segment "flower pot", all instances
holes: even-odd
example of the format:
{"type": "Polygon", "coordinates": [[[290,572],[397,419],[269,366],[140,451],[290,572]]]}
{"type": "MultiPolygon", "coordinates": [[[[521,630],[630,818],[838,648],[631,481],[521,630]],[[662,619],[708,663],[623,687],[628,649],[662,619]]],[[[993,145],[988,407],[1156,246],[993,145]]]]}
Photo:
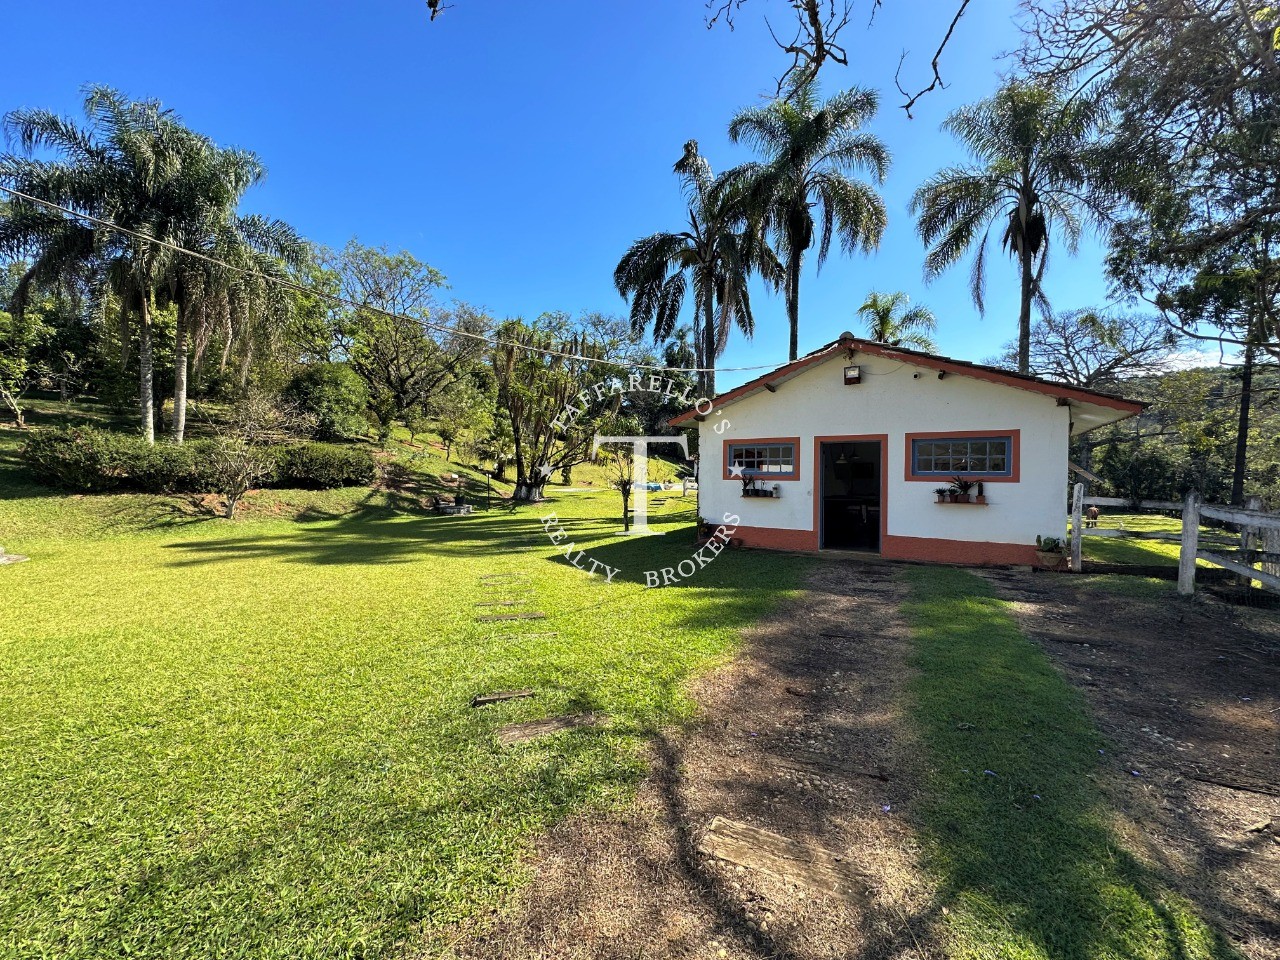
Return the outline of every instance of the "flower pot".
{"type": "Polygon", "coordinates": [[[955,494],[955,502],[960,503],[970,503],[970,495],[966,493],[955,494]]]}
{"type": "Polygon", "coordinates": [[[1057,551],[1047,551],[1037,550],[1036,555],[1039,566],[1045,569],[1052,570],[1060,570],[1065,565],[1067,558],[1065,554],[1057,551]]]}
{"type": "Polygon", "coordinates": [[[980,494],[976,498],[974,502],[978,504],[986,504],[987,500],[985,496],[980,494]]]}

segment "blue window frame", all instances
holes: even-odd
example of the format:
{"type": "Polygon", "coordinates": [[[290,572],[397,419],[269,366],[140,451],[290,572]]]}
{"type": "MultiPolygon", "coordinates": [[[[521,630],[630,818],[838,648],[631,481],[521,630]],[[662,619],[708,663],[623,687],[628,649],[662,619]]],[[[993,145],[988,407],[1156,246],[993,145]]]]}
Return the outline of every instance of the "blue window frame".
{"type": "Polygon", "coordinates": [[[728,443],[726,471],[730,465],[742,466],[746,475],[775,479],[796,479],[798,475],[796,459],[796,446],[795,442],[779,441],[764,441],[760,442],[736,443],[728,443]]]}
{"type": "Polygon", "coordinates": [[[946,437],[913,439],[911,473],[915,476],[930,476],[947,477],[959,475],[986,477],[1011,477],[1014,470],[1013,438],[1009,434],[979,437],[946,437]]]}

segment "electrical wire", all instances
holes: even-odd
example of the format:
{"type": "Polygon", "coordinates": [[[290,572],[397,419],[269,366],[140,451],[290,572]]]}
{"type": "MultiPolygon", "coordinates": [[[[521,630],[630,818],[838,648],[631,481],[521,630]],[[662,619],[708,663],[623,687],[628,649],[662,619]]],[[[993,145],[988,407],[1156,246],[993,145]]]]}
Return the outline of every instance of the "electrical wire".
{"type": "Polygon", "coordinates": [[[743,372],[775,369],[783,365],[776,363],[736,367],[677,367],[587,356],[533,346],[433,323],[426,319],[409,317],[333,294],[318,291],[282,277],[276,277],[229,263],[199,251],[195,251],[156,237],[151,237],[96,216],[78,211],[0,184],[0,189],[11,196],[55,210],[66,217],[73,218],[209,263],[242,275],[277,284],[287,289],[355,310],[366,310],[388,318],[415,323],[440,333],[472,339],[494,347],[507,347],[557,358],[610,366],[670,373],[743,372]]]}

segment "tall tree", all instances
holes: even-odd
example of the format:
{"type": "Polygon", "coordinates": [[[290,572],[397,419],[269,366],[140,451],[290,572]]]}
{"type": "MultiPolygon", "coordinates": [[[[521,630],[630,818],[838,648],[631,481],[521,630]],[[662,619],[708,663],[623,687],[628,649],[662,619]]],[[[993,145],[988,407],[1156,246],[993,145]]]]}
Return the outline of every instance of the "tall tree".
{"type": "Polygon", "coordinates": [[[618,408],[618,395],[602,388],[625,378],[625,368],[606,362],[618,349],[591,316],[576,322],[565,313],[548,313],[530,324],[518,319],[505,321],[498,329],[490,360],[497,386],[498,407],[509,416],[517,477],[513,498],[517,501],[541,501],[546,483],[553,473],[586,461],[590,457],[595,429],[614,415],[618,408]],[[602,384],[601,399],[570,409],[583,393],[591,401],[594,387],[602,384]]]}
{"type": "Polygon", "coordinates": [[[728,132],[734,143],[746,143],[765,156],[763,161],[743,165],[725,175],[753,221],[766,230],[784,263],[784,289],[790,328],[789,359],[798,358],[800,278],[806,252],[818,241],[816,262],[820,269],[828,255],[833,237],[838,237],[844,252],[869,251],[878,246],[887,222],[884,203],[872,185],[851,176],[858,171],[868,171],[876,184],[882,183],[889,165],[889,152],[877,137],[860,131],[878,109],[878,96],[873,90],[851,89],[820,102],[815,84],[807,83],[794,90],[789,97],[776,99],[763,106],[745,109],[732,119],[728,132]]]}
{"type": "Polygon", "coordinates": [[[876,292],[870,293],[858,311],[865,321],[870,339],[894,346],[906,346],[932,353],[938,349],[930,335],[937,329],[936,318],[932,311],[924,305],[910,306],[910,297],[905,293],[900,291],[888,294],[876,292]]]}
{"type": "Polygon", "coordinates": [[[389,437],[395,421],[403,421],[410,412],[428,407],[439,392],[483,360],[485,343],[477,337],[490,323],[485,315],[463,304],[451,312],[438,306],[434,293],[445,284],[444,276],[406,251],[393,254],[386,249],[365,247],[353,239],[340,252],[328,254],[325,259],[337,276],[343,298],[360,306],[353,310],[341,309],[333,319],[338,351],[367,384],[382,438],[389,437]]]}
{"type": "Polygon", "coordinates": [[[6,130],[22,152],[0,158],[0,180],[23,193],[114,224],[130,232],[119,232],[66,219],[30,201],[15,198],[0,239],[6,247],[22,246],[34,251],[31,279],[87,270],[93,260],[100,260],[126,317],[136,317],[139,343],[139,408],[143,436],[154,442],[154,368],[152,319],[157,292],[173,262],[173,254],[163,243],[182,245],[186,228],[212,199],[202,191],[209,183],[190,174],[206,165],[213,144],[184,127],[176,115],[153,100],[131,101],[107,86],[90,86],[84,98],[85,127],[45,110],[18,110],[6,115],[6,130]],[[56,160],[36,158],[36,150],[52,150],[56,160]]]}
{"type": "Polygon", "coordinates": [[[1086,220],[1100,211],[1088,194],[1088,148],[1095,126],[1096,106],[1084,100],[1069,101],[1053,89],[1012,81],[992,97],[957,110],[942,125],[966,146],[975,159],[967,165],[947,167],[931,177],[914,193],[911,208],[918,218],[918,232],[929,249],[925,262],[925,278],[933,280],[972,250],[971,295],[980,313],[985,312],[986,256],[991,229],[1002,228],[1001,244],[1017,265],[1020,287],[1017,369],[1024,374],[1029,370],[1032,301],[1048,309],[1042,283],[1054,234],[1061,236],[1071,254],[1075,252],[1086,220]]]}
{"type": "Polygon", "coordinates": [[[697,142],[690,140],[673,169],[681,178],[687,203],[687,225],[683,231],[657,233],[636,241],[620,259],[613,277],[620,295],[630,298],[632,332],[639,337],[650,327],[655,343],[668,339],[675,332],[687,290],[692,287],[698,333],[695,339],[696,366],[704,369],[698,381],[703,395],[715,395],[715,360],[725,351],[731,327],[736,326],[749,338],[755,333],[748,281],[754,272],[775,286],[781,276],[777,257],[745,217],[724,183],[717,181],[708,162],[698,152],[697,142]]]}

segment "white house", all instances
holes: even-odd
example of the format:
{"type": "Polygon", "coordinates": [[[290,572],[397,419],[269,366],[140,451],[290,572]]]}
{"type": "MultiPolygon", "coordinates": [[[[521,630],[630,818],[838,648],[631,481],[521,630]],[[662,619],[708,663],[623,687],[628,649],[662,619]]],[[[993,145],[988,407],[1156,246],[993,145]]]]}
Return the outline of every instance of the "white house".
{"type": "Polygon", "coordinates": [[[833,343],[671,419],[672,426],[696,427],[699,435],[699,515],[717,524],[726,514],[740,517],[736,534],[748,546],[791,550],[862,549],[890,558],[973,564],[1034,564],[1037,535],[1062,536],[1070,438],[1141,412],[1143,403],[985,366],[857,339],[847,332],[833,343]],[[982,484],[982,502],[939,502],[935,492],[959,476],[982,484]]]}

